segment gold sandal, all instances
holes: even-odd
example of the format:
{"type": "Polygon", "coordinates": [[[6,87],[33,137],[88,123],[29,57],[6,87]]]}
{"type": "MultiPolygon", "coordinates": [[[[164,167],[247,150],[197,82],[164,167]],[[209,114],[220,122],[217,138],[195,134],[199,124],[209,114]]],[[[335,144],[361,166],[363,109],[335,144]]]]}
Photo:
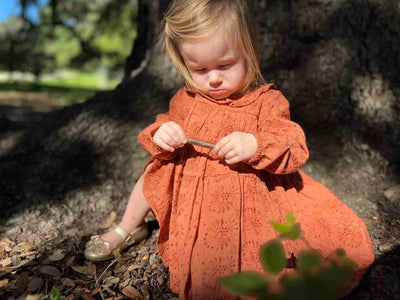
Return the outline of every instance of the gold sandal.
{"type": "Polygon", "coordinates": [[[147,237],[148,233],[148,228],[147,223],[145,223],[137,228],[130,234],[123,229],[119,225],[114,225],[110,230],[114,231],[124,239],[119,243],[113,243],[102,240],[100,235],[92,236],[90,240],[86,243],[86,247],[84,253],[85,257],[89,260],[94,261],[101,261],[108,260],[114,257],[113,252],[117,248],[122,251],[131,246],[139,243],[147,237]]]}

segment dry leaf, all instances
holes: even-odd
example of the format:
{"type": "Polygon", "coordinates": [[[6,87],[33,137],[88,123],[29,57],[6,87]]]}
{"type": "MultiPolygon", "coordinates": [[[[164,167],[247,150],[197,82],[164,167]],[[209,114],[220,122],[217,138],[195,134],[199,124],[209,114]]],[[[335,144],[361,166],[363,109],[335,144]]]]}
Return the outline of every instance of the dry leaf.
{"type": "Polygon", "coordinates": [[[123,262],[121,254],[119,250],[119,248],[117,248],[113,250],[113,254],[117,261],[121,264],[123,264],[123,262]]]}
{"type": "Polygon", "coordinates": [[[91,295],[93,296],[99,293],[101,289],[100,288],[96,288],[96,289],[92,291],[91,295]]]}
{"type": "Polygon", "coordinates": [[[40,289],[43,283],[43,280],[41,278],[35,277],[29,283],[27,289],[28,292],[34,292],[40,289]]]}
{"type": "Polygon", "coordinates": [[[16,282],[16,286],[18,290],[23,291],[27,288],[29,281],[29,273],[27,272],[23,272],[18,278],[16,282]]]}
{"type": "Polygon", "coordinates": [[[5,280],[0,280],[0,288],[1,288],[7,285],[9,281],[8,279],[3,279],[5,280]]]}
{"type": "Polygon", "coordinates": [[[65,267],[68,268],[70,267],[75,258],[75,256],[73,256],[69,258],[65,263],[65,267]]]}
{"type": "Polygon", "coordinates": [[[12,264],[12,260],[9,256],[8,258],[6,258],[0,261],[0,265],[3,267],[4,267],[8,266],[12,264]]]}
{"type": "Polygon", "coordinates": [[[93,262],[89,262],[87,266],[87,275],[94,275],[96,272],[96,266],[93,262]]]}
{"type": "Polygon", "coordinates": [[[152,270],[158,268],[158,265],[157,264],[153,264],[151,267],[152,270]]]}
{"type": "Polygon", "coordinates": [[[145,254],[147,255],[144,255],[142,259],[145,260],[149,259],[149,254],[145,254]]]}
{"type": "Polygon", "coordinates": [[[75,285],[74,281],[68,278],[61,278],[61,282],[63,286],[74,287],[75,287],[75,285]]]}
{"type": "Polygon", "coordinates": [[[143,299],[143,297],[141,293],[135,288],[132,286],[128,286],[124,288],[123,288],[121,292],[126,296],[132,299],[143,299]]]}
{"type": "Polygon", "coordinates": [[[140,265],[135,264],[130,266],[129,265],[128,271],[132,271],[136,269],[139,269],[140,267],[140,265]]]}
{"type": "Polygon", "coordinates": [[[74,297],[76,297],[72,294],[68,296],[64,299],[67,300],[74,300],[74,297]]]}
{"type": "Polygon", "coordinates": [[[10,247],[12,243],[13,242],[9,239],[7,238],[3,238],[1,239],[0,240],[0,247],[4,249],[4,250],[8,252],[12,251],[12,248],[10,247]]]}
{"type": "Polygon", "coordinates": [[[86,266],[82,266],[72,265],[71,268],[75,271],[82,274],[86,274],[87,273],[87,269],[86,266]]]}
{"type": "Polygon", "coordinates": [[[11,258],[13,266],[17,266],[16,267],[20,265],[21,263],[21,257],[17,255],[13,255],[11,258]]]}
{"type": "Polygon", "coordinates": [[[31,244],[28,242],[21,242],[23,243],[19,243],[13,250],[20,251],[27,250],[31,248],[31,244]]]}
{"type": "Polygon", "coordinates": [[[81,293],[81,297],[85,300],[97,300],[93,297],[88,293],[81,293]]]}
{"type": "Polygon", "coordinates": [[[115,221],[117,216],[117,215],[116,211],[112,211],[106,221],[99,226],[102,229],[106,229],[111,227],[115,221]]]}
{"type": "Polygon", "coordinates": [[[96,272],[96,266],[94,263],[90,262],[87,264],[89,265],[83,266],[72,265],[71,268],[75,271],[79,273],[84,274],[89,276],[93,276],[96,272]]]}
{"type": "Polygon", "coordinates": [[[119,283],[120,279],[117,277],[110,276],[112,277],[105,278],[103,282],[103,284],[107,285],[108,284],[115,284],[119,283]]]}
{"type": "Polygon", "coordinates": [[[35,295],[27,295],[25,299],[26,300],[40,300],[42,296],[42,294],[37,294],[35,295]]]}
{"type": "Polygon", "coordinates": [[[61,275],[60,271],[56,267],[52,266],[45,265],[45,266],[40,267],[40,272],[44,274],[49,275],[53,277],[60,277],[61,275]]]}
{"type": "Polygon", "coordinates": [[[52,261],[53,261],[53,262],[62,260],[65,256],[64,250],[60,249],[58,249],[54,251],[48,258],[52,261]]]}

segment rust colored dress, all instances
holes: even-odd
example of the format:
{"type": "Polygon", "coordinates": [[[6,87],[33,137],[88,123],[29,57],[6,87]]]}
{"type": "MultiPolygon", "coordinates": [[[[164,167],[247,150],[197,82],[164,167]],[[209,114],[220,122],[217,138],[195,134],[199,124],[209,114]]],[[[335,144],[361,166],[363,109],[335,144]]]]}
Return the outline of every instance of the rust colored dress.
{"type": "MultiPolygon", "coordinates": [[[[344,248],[348,256],[356,262],[360,268],[353,277],[353,286],[357,284],[364,271],[373,261],[371,241],[363,221],[335,196],[329,189],[318,183],[299,170],[308,158],[305,136],[300,126],[290,120],[288,101],[272,84],[262,86],[238,99],[217,101],[202,94],[182,89],[171,99],[169,112],[157,116],[156,122],[146,128],[138,137],[139,143],[154,157],[149,161],[153,163],[145,177],[143,191],[160,225],[158,244],[159,253],[165,265],[169,267],[171,289],[179,295],[180,299],[229,299],[233,297],[218,286],[216,281],[218,277],[244,270],[262,270],[259,258],[259,250],[261,245],[277,236],[269,221],[284,222],[286,214],[291,211],[300,223],[304,234],[310,245],[326,256],[339,247],[344,248]],[[172,120],[179,124],[187,136],[214,143],[223,137],[235,131],[252,133],[257,138],[258,147],[253,157],[248,161],[229,166],[209,149],[188,144],[172,153],[164,151],[154,144],[152,137],[163,122],[172,120]]],[[[302,241],[285,242],[285,249],[288,257],[306,247],[302,241]]]]}

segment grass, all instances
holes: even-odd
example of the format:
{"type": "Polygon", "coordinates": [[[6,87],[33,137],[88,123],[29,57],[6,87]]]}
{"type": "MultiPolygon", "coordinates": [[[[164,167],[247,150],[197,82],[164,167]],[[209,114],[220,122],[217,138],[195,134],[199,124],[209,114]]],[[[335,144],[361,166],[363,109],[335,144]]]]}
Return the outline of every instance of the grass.
{"type": "Polygon", "coordinates": [[[87,73],[73,72],[69,76],[57,77],[47,77],[42,79],[38,82],[24,81],[6,81],[0,82],[0,98],[5,97],[15,98],[21,96],[21,94],[29,94],[42,99],[53,102],[59,105],[69,105],[83,102],[94,95],[98,92],[113,89],[118,84],[119,80],[115,80],[110,82],[102,82],[102,79],[95,75],[87,73]]]}

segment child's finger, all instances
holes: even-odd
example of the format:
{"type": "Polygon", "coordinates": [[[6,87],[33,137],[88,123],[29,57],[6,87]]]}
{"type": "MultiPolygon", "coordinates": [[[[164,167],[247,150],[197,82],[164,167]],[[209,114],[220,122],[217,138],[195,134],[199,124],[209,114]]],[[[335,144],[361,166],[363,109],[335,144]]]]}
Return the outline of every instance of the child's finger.
{"type": "Polygon", "coordinates": [[[234,156],[230,158],[226,158],[225,161],[228,164],[234,164],[240,162],[241,160],[239,155],[234,155],[234,156]]]}
{"type": "Polygon", "coordinates": [[[228,143],[229,143],[230,140],[228,136],[224,136],[226,137],[221,138],[216,144],[213,150],[213,152],[217,155],[219,155],[219,153],[224,146],[228,143]]]}
{"type": "Polygon", "coordinates": [[[174,130],[174,132],[179,139],[178,140],[179,142],[183,144],[187,143],[186,136],[183,130],[180,125],[174,122],[171,122],[171,126],[174,130]]]}
{"type": "Polygon", "coordinates": [[[161,136],[160,139],[160,141],[156,144],[160,147],[165,150],[170,152],[174,152],[175,150],[176,149],[172,147],[169,141],[169,138],[165,136],[161,136]]]}

